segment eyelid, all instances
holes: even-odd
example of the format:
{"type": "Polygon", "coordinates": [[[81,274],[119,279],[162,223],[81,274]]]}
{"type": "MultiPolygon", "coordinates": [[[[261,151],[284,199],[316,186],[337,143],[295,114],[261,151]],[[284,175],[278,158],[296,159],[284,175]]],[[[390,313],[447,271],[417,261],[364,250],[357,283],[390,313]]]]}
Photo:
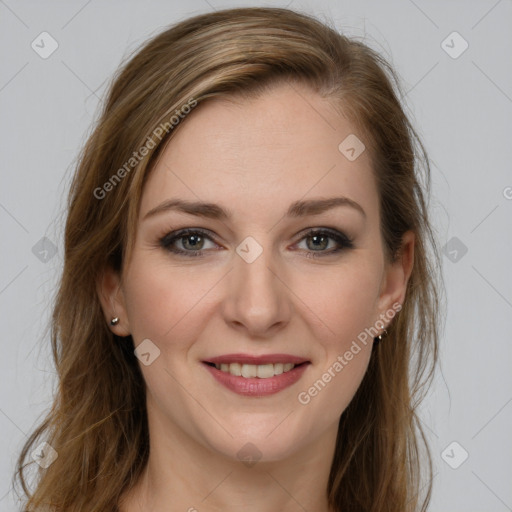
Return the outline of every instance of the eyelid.
{"type": "Polygon", "coordinates": [[[306,236],[310,234],[320,233],[329,234],[335,237],[339,237],[343,239],[347,242],[353,242],[352,238],[350,237],[341,229],[327,226],[315,226],[306,228],[297,234],[298,240],[302,239],[306,236]]]}

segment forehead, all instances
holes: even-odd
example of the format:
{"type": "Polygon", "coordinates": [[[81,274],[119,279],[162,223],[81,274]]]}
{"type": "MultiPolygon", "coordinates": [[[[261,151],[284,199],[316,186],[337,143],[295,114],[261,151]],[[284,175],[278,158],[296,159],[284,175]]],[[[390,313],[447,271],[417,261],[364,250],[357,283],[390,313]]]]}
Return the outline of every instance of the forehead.
{"type": "Polygon", "coordinates": [[[196,107],[190,116],[178,129],[162,154],[147,180],[142,197],[140,212],[141,217],[161,202],[173,198],[219,203],[228,209],[246,217],[269,214],[273,219],[278,212],[284,214],[289,205],[296,200],[340,195],[348,197],[361,204],[371,213],[377,201],[377,193],[370,165],[370,157],[365,149],[354,161],[346,157],[347,153],[340,150],[340,143],[362,137],[346,118],[333,108],[333,104],[306,88],[283,84],[256,98],[248,99],[232,98],[211,100],[196,107]]]}

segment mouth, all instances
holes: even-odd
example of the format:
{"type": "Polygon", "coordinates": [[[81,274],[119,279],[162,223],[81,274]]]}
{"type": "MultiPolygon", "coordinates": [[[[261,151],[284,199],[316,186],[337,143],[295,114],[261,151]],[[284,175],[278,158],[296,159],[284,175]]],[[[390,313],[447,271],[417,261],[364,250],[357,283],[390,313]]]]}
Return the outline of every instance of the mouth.
{"type": "Polygon", "coordinates": [[[261,365],[249,364],[241,364],[236,362],[228,363],[218,363],[206,362],[204,363],[219,370],[237,377],[267,379],[290,371],[299,366],[307,364],[309,362],[304,362],[299,364],[289,363],[270,363],[261,365]]]}
{"type": "Polygon", "coordinates": [[[301,377],[311,362],[302,358],[281,354],[265,356],[252,356],[240,354],[229,355],[216,357],[202,362],[204,366],[214,378],[218,382],[237,394],[248,396],[259,397],[276,393],[296,383],[301,377]]]}

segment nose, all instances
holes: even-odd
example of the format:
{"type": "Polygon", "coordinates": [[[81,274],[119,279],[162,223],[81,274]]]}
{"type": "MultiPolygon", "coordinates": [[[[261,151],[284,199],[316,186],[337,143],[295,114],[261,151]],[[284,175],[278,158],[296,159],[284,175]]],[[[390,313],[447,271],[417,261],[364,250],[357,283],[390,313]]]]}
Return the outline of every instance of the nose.
{"type": "Polygon", "coordinates": [[[254,244],[247,246],[243,244],[249,251],[237,253],[234,258],[234,267],[228,275],[226,283],[225,296],[223,303],[223,314],[226,322],[233,328],[248,336],[266,339],[273,336],[289,323],[293,309],[291,298],[293,294],[287,286],[283,268],[276,259],[271,249],[260,244],[263,250],[255,260],[251,262],[250,251],[256,250],[254,244]]]}

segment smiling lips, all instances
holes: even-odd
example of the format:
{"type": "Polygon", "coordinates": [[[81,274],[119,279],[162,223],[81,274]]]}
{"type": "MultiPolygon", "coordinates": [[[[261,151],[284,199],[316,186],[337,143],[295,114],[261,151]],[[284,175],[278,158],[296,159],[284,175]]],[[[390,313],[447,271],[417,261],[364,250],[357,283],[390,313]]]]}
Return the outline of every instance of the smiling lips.
{"type": "Polygon", "coordinates": [[[215,379],[229,389],[239,394],[250,396],[263,396],[275,393],[293,384],[299,379],[310,362],[303,358],[286,354],[272,354],[261,356],[253,356],[245,354],[229,354],[208,359],[203,362],[215,379]]]}

